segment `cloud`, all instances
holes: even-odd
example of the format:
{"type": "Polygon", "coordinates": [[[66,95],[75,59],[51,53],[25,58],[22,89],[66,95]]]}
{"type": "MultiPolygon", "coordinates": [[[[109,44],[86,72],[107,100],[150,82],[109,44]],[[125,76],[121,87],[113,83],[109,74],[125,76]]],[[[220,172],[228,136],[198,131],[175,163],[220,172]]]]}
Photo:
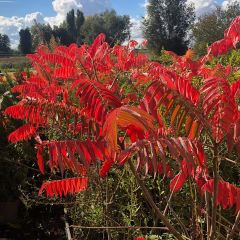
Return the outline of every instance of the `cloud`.
{"type": "Polygon", "coordinates": [[[222,8],[226,9],[227,7],[227,5],[235,3],[239,3],[240,5],[240,0],[224,0],[222,4],[222,8]]]}
{"type": "Polygon", "coordinates": [[[142,26],[141,21],[141,20],[142,19],[138,18],[131,17],[130,20],[130,24],[131,22],[132,26],[130,30],[131,34],[131,39],[133,39],[139,42],[139,43],[142,42],[143,39],[141,27],[142,26]]]}
{"type": "Polygon", "coordinates": [[[145,8],[145,11],[149,3],[148,0],[144,0],[144,2],[139,4],[141,5],[140,6],[144,8],[145,8]]]}
{"type": "Polygon", "coordinates": [[[11,17],[6,17],[0,16],[0,33],[7,34],[9,37],[11,42],[11,46],[14,48],[17,48],[19,39],[19,31],[23,28],[29,27],[30,26],[34,23],[34,19],[35,19],[39,22],[43,22],[43,16],[40,12],[36,12],[34,13],[28,14],[24,17],[19,17],[15,16],[11,17]]]}
{"type": "MultiPolygon", "coordinates": [[[[23,17],[16,17],[18,16],[8,17],[0,16],[0,33],[8,35],[10,39],[12,48],[17,48],[19,40],[19,31],[23,28],[29,27],[33,24],[35,20],[40,23],[44,23],[48,24],[48,22],[51,26],[55,25],[59,25],[63,22],[65,18],[67,13],[72,9],[79,9],[83,12],[85,16],[94,14],[99,13],[111,8],[110,0],[53,0],[52,3],[53,10],[56,12],[56,16],[52,17],[48,17],[39,12],[36,12],[27,14],[23,17]]],[[[0,1],[1,2],[15,2],[13,1],[0,1]]]]}
{"type": "Polygon", "coordinates": [[[65,18],[67,13],[72,9],[76,10],[79,9],[83,12],[85,16],[91,15],[102,12],[108,9],[111,7],[110,0],[53,0],[52,4],[54,11],[58,14],[54,17],[45,17],[45,21],[49,23],[51,26],[55,25],[59,25],[60,23],[64,21],[65,18]]]}
{"type": "Polygon", "coordinates": [[[218,5],[216,0],[187,0],[188,5],[193,3],[195,7],[196,15],[199,16],[206,13],[211,11],[217,7],[218,5]]]}

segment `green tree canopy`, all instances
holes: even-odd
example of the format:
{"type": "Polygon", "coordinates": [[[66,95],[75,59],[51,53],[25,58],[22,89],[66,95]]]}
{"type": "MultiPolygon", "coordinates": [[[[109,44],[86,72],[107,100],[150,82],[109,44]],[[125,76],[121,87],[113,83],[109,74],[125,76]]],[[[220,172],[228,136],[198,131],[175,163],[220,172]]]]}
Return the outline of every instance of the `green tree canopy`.
{"type": "Polygon", "coordinates": [[[19,47],[19,51],[23,54],[28,54],[32,52],[32,37],[29,29],[27,28],[25,29],[21,29],[19,33],[20,39],[19,47]]]}
{"type": "Polygon", "coordinates": [[[235,17],[240,15],[240,7],[239,3],[235,2],[230,5],[227,6],[225,10],[219,7],[215,10],[203,16],[199,17],[197,22],[196,23],[193,28],[193,36],[195,44],[194,45],[194,49],[198,55],[203,55],[205,54],[207,50],[207,46],[220,39],[224,37],[223,36],[225,29],[229,26],[231,22],[235,17]]]}
{"type": "Polygon", "coordinates": [[[155,52],[155,53],[159,53],[162,48],[173,51],[178,54],[184,54],[187,49],[189,41],[188,40],[188,31],[195,18],[194,9],[192,6],[188,5],[186,0],[149,0],[149,3],[147,7],[147,15],[143,21],[143,31],[144,37],[148,40],[149,48],[155,52]]]}
{"type": "Polygon", "coordinates": [[[85,19],[83,12],[82,12],[79,10],[77,10],[76,23],[77,39],[76,41],[79,46],[82,42],[82,39],[81,28],[84,23],[85,19]]]}
{"type": "Polygon", "coordinates": [[[0,34],[0,53],[9,53],[10,51],[10,42],[9,37],[5,34],[0,34]]]}
{"type": "Polygon", "coordinates": [[[48,24],[42,24],[35,22],[35,24],[31,27],[30,31],[32,36],[32,40],[33,50],[35,50],[39,44],[48,44],[50,41],[52,34],[52,29],[50,25],[48,24]]]}
{"type": "Polygon", "coordinates": [[[66,28],[65,28],[61,26],[60,27],[54,26],[53,31],[52,29],[52,33],[55,38],[55,39],[59,39],[59,43],[62,45],[66,45],[65,46],[69,45],[74,42],[71,35],[69,33],[66,28]]]}
{"type": "Polygon", "coordinates": [[[106,35],[106,41],[112,46],[118,42],[118,43],[122,43],[123,42],[129,37],[130,33],[130,20],[129,16],[123,15],[125,16],[118,16],[114,10],[110,11],[105,11],[104,13],[100,14],[95,14],[97,15],[87,17],[82,27],[82,33],[84,37],[84,42],[88,43],[92,43],[93,41],[99,33],[105,33],[106,35]]]}

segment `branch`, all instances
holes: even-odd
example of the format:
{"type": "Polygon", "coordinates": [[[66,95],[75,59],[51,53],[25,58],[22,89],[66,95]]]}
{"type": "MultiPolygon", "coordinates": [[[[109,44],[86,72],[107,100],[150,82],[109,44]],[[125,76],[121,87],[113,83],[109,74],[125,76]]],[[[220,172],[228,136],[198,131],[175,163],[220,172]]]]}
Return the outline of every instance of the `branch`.
{"type": "Polygon", "coordinates": [[[180,233],[175,229],[169,221],[167,217],[164,216],[164,215],[159,209],[156,205],[151,195],[141,179],[140,178],[136,171],[132,162],[130,161],[132,160],[128,160],[130,167],[130,168],[136,179],[143,192],[145,198],[148,203],[153,209],[155,212],[157,216],[164,224],[175,237],[179,240],[183,240],[184,239],[180,233]]]}
{"type": "Polygon", "coordinates": [[[219,180],[218,171],[218,147],[216,143],[215,142],[214,146],[213,167],[214,181],[214,191],[213,195],[212,210],[212,220],[210,234],[210,240],[214,240],[214,239],[216,232],[216,221],[217,205],[218,187],[219,180]]]}
{"type": "Polygon", "coordinates": [[[71,228],[75,228],[90,229],[134,229],[132,230],[137,229],[135,230],[140,229],[154,229],[168,231],[168,228],[166,227],[155,227],[139,226],[89,226],[73,225],[68,226],[71,228]]]}

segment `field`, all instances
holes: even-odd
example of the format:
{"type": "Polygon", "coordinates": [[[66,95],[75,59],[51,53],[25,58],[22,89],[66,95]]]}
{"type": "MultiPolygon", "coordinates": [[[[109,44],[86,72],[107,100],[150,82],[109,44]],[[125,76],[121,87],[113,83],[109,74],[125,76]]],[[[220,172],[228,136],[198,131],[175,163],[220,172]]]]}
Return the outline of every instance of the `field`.
{"type": "Polygon", "coordinates": [[[0,57],[0,69],[7,69],[5,68],[9,69],[17,67],[26,66],[27,63],[28,65],[28,61],[26,57],[24,56],[13,56],[11,57],[0,57]]]}

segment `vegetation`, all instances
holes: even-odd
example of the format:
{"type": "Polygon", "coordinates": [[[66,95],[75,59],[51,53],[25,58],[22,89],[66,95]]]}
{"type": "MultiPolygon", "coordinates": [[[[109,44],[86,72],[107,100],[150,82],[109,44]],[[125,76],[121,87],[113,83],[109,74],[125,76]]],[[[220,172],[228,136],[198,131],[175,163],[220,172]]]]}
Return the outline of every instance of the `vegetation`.
{"type": "Polygon", "coordinates": [[[101,14],[87,17],[82,27],[82,32],[83,38],[85,43],[91,44],[94,40],[100,33],[104,33],[106,36],[106,42],[111,45],[109,46],[113,46],[117,43],[120,44],[122,43],[130,37],[130,20],[129,16],[118,16],[114,10],[110,11],[107,11],[101,14]]]}
{"type": "Polygon", "coordinates": [[[10,51],[10,41],[8,36],[4,34],[0,34],[0,54],[7,53],[11,52],[10,51]]]}
{"type": "Polygon", "coordinates": [[[30,29],[31,34],[32,38],[32,47],[33,47],[32,51],[34,52],[39,45],[42,44],[48,44],[50,41],[52,34],[52,29],[50,25],[48,24],[46,24],[48,25],[42,24],[35,22],[35,23],[30,29]]]}
{"type": "Polygon", "coordinates": [[[162,48],[169,50],[181,55],[185,53],[188,47],[188,35],[191,25],[194,21],[195,17],[194,12],[194,7],[187,5],[187,0],[173,0],[169,1],[157,0],[150,0],[147,7],[147,15],[143,22],[143,32],[144,36],[148,41],[150,49],[159,54],[162,48]]]}
{"type": "Polygon", "coordinates": [[[221,39],[223,36],[225,30],[230,24],[234,18],[240,15],[240,6],[238,2],[234,2],[230,4],[224,9],[219,7],[215,10],[209,13],[199,17],[195,25],[194,26],[192,31],[195,44],[194,45],[194,49],[197,54],[201,56],[205,54],[206,54],[207,48],[210,45],[214,42],[221,39]]]}
{"type": "MultiPolygon", "coordinates": [[[[240,207],[239,197],[240,193],[239,181],[240,117],[239,110],[240,84],[237,74],[239,67],[224,64],[222,55],[226,54],[237,45],[240,39],[238,30],[240,26],[240,17],[237,17],[225,32],[224,38],[212,44],[208,50],[208,54],[196,61],[191,50],[181,57],[172,52],[166,52],[173,60],[166,66],[159,63],[150,61],[146,55],[135,51],[138,42],[132,41],[126,46],[110,46],[105,40],[104,34],[100,34],[91,45],[80,45],[73,44],[68,47],[58,46],[50,50],[45,46],[41,46],[36,53],[28,56],[34,69],[32,73],[24,74],[21,82],[12,88],[12,92],[18,95],[19,102],[7,108],[5,114],[15,119],[24,121],[23,125],[11,133],[8,138],[10,142],[15,143],[31,139],[35,141],[37,163],[46,180],[40,188],[39,195],[44,199],[43,194],[55,201],[59,197],[71,198],[73,194],[80,194],[74,199],[79,206],[65,209],[65,213],[69,211],[72,221],[95,225],[95,234],[88,233],[79,226],[81,235],[91,240],[99,236],[105,236],[109,239],[129,239],[141,233],[130,228],[122,234],[109,230],[119,221],[129,227],[143,225],[152,227],[151,234],[157,226],[158,234],[167,233],[166,240],[172,236],[178,239],[233,239],[239,235],[240,207]],[[125,205],[117,196],[125,196],[129,205],[125,205]],[[81,215],[81,211],[94,214],[92,218],[85,214],[81,215]],[[105,226],[101,231],[99,226],[105,226]],[[47,169],[51,172],[49,176],[47,169]]],[[[234,58],[228,57],[226,62],[234,58]]]]}
{"type": "Polygon", "coordinates": [[[26,29],[21,29],[19,33],[20,38],[19,49],[20,52],[25,55],[31,53],[32,51],[32,39],[30,31],[27,27],[26,29]]]}
{"type": "Polygon", "coordinates": [[[72,43],[77,43],[78,47],[79,46],[84,43],[91,44],[98,34],[102,32],[106,34],[106,41],[112,46],[117,43],[121,43],[125,41],[129,37],[130,33],[130,20],[128,16],[118,16],[114,10],[105,12],[99,15],[90,16],[85,19],[83,14],[79,9],[76,13],[72,10],[67,13],[66,20],[59,26],[54,26],[52,30],[50,25],[35,23],[31,28],[31,32],[33,44],[33,51],[41,44],[45,44],[49,45],[52,35],[58,43],[62,45],[68,46],[72,43]]]}

